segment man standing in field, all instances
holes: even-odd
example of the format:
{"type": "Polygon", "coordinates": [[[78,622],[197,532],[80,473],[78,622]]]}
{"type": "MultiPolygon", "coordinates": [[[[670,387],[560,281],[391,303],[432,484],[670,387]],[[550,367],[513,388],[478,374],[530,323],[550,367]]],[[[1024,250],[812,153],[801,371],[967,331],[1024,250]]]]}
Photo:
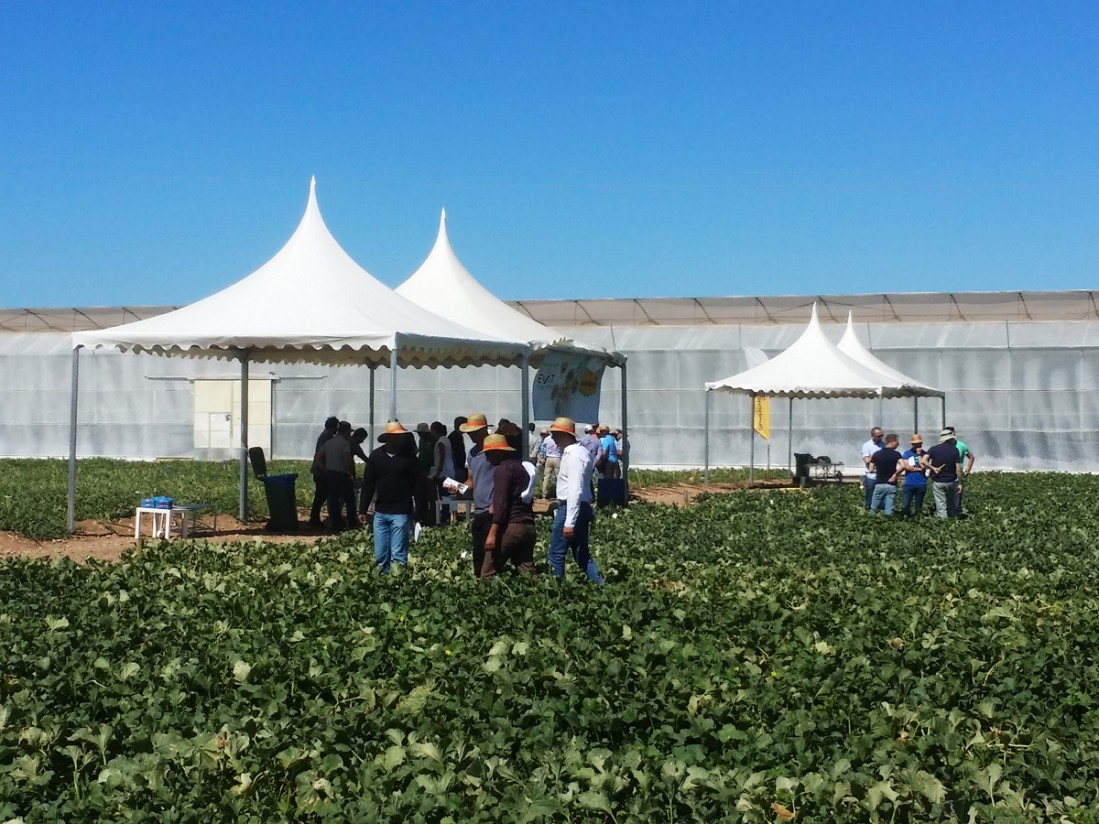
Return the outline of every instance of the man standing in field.
{"type": "Polygon", "coordinates": [[[897,450],[899,439],[896,434],[891,433],[885,436],[885,446],[872,455],[871,463],[874,468],[876,478],[870,512],[883,511],[885,515],[891,516],[894,508],[897,490],[897,481],[903,474],[905,466],[901,455],[897,450]]]}
{"type": "Polygon", "coordinates": [[[561,462],[561,452],[560,448],[552,437],[552,430],[543,440],[544,459],[543,463],[542,498],[552,498],[556,487],[558,472],[561,462]]]}
{"type": "Polygon", "coordinates": [[[860,452],[865,467],[864,482],[865,508],[868,513],[871,509],[873,492],[876,478],[871,461],[872,455],[884,446],[882,439],[882,430],[878,425],[871,429],[870,439],[862,445],[860,452]]]}
{"type": "MultiPolygon", "coordinates": [[[[975,461],[975,457],[968,446],[968,445],[955,437],[955,445],[958,450],[962,465],[962,473],[959,480],[963,483],[968,479],[975,461]]],[[[959,490],[958,497],[958,513],[959,517],[963,517],[962,504],[963,494],[959,490]]],[[[943,427],[949,430],[956,435],[956,429],[952,426],[943,427]]]]}
{"type": "Polygon", "coordinates": [[[468,477],[466,482],[471,489],[474,504],[473,515],[471,519],[472,557],[473,571],[475,577],[480,577],[485,555],[485,543],[491,526],[492,518],[490,511],[494,490],[494,477],[495,469],[488,461],[483,451],[483,444],[489,433],[486,414],[480,413],[473,413],[467,416],[467,423],[460,425],[460,430],[471,438],[472,445],[468,452],[468,477]]]}
{"type": "Polygon", "coordinates": [[[593,463],[587,450],[577,442],[574,422],[566,417],[558,417],[550,428],[550,436],[561,451],[560,468],[556,484],[558,507],[555,515],[549,550],[549,564],[553,575],[560,580],[564,578],[566,554],[571,551],[576,562],[592,582],[603,583],[603,578],[590,554],[589,531],[594,515],[591,502],[593,463]]]}
{"type": "Polygon", "coordinates": [[[392,564],[407,566],[414,507],[414,496],[421,474],[412,433],[404,429],[399,421],[389,421],[377,439],[384,445],[370,453],[364,470],[359,509],[359,522],[365,525],[370,504],[375,497],[373,526],[376,561],[383,575],[389,574],[392,564]]]}
{"type": "Polygon", "coordinates": [[[958,514],[958,496],[962,488],[960,480],[962,474],[961,461],[955,442],[954,432],[949,429],[943,429],[940,434],[940,443],[927,450],[922,460],[923,466],[929,470],[937,518],[956,518],[958,514]]]}
{"type": "Polygon", "coordinates": [[[320,453],[326,442],[335,436],[339,423],[339,418],[332,416],[326,419],[322,432],[318,438],[315,447],[313,464],[311,468],[315,491],[310,513],[309,526],[313,529],[320,529],[323,525],[320,516],[321,508],[327,503],[328,493],[325,471],[320,461],[320,453]]]}

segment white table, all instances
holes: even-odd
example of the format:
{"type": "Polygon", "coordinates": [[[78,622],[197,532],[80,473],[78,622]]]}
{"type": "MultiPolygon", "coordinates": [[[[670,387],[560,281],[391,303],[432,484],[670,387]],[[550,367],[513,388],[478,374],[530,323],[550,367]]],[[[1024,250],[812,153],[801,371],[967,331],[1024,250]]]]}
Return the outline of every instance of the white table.
{"type": "Polygon", "coordinates": [[[167,539],[171,539],[172,524],[173,516],[178,517],[180,537],[187,538],[195,526],[198,512],[205,509],[209,508],[209,504],[199,503],[173,505],[170,509],[164,508],[136,507],[134,538],[137,539],[141,537],[143,515],[150,515],[152,523],[152,537],[161,537],[167,539]]]}
{"type": "Polygon", "coordinates": [[[444,499],[439,498],[435,502],[435,507],[436,523],[440,523],[442,519],[444,507],[448,507],[452,516],[456,514],[459,510],[464,510],[466,518],[472,517],[474,509],[474,503],[472,499],[462,499],[458,498],[444,499]]]}

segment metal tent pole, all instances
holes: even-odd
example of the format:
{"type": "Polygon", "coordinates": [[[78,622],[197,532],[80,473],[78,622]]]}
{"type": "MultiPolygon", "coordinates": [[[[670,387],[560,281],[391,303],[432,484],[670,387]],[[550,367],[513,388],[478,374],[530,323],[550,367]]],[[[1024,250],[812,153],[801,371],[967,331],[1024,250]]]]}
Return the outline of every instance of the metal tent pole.
{"type": "Polygon", "coordinates": [[[367,442],[368,446],[374,443],[375,417],[375,401],[376,379],[376,365],[372,364],[369,367],[369,404],[368,435],[367,442]]]}
{"type": "Polygon", "coordinates": [[[710,463],[709,459],[710,437],[710,400],[711,390],[705,388],[704,415],[704,483],[709,484],[710,476],[710,463]]]}
{"type": "MultiPolygon", "coordinates": [[[[628,442],[628,403],[627,380],[627,364],[624,357],[620,366],[621,372],[621,408],[622,422],[621,426],[622,432],[623,444],[624,448],[628,442]]],[[[625,489],[626,500],[628,503],[629,497],[629,460],[622,462],[622,473],[623,485],[625,489]]]]}
{"type": "Polygon", "coordinates": [[[792,431],[792,421],[793,397],[791,396],[788,400],[788,473],[792,474],[793,468],[793,454],[792,431]]]}
{"type": "Polygon", "coordinates": [[[755,395],[754,393],[749,396],[750,400],[750,424],[749,428],[750,448],[749,475],[749,480],[748,484],[750,488],[754,483],[754,453],[755,441],[754,418],[754,403],[755,395]]]}
{"type": "Polygon", "coordinates": [[[248,428],[249,350],[244,350],[241,354],[241,382],[240,437],[241,451],[240,460],[239,519],[241,523],[246,523],[248,516],[248,428]]]}
{"type": "Polygon", "coordinates": [[[523,452],[520,456],[522,460],[528,460],[530,452],[530,434],[529,430],[530,418],[530,382],[529,378],[530,352],[523,354],[521,365],[521,402],[522,406],[521,415],[521,440],[523,452]]]}
{"type": "Polygon", "coordinates": [[[919,427],[918,396],[913,396],[914,409],[913,412],[914,416],[913,433],[919,433],[919,427]]]}
{"type": "Polygon", "coordinates": [[[945,393],[941,399],[941,428],[945,428],[946,426],[945,422],[946,418],[946,404],[945,393]]]}
{"type": "Polygon", "coordinates": [[[72,362],[70,412],[69,454],[68,475],[67,516],[67,528],[70,535],[75,532],[75,495],[76,473],[77,425],[78,392],[79,380],[79,353],[82,346],[77,346],[73,349],[72,362]]]}
{"type": "Polygon", "coordinates": [[[397,420],[397,382],[398,360],[398,348],[395,340],[390,357],[391,381],[390,420],[397,420]]]}

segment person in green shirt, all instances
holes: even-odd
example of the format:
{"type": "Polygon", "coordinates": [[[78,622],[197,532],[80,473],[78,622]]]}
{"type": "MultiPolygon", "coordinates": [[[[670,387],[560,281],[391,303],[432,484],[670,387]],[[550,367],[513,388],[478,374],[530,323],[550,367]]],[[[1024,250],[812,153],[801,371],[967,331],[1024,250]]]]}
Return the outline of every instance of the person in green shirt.
{"type": "MultiPolygon", "coordinates": [[[[955,445],[960,455],[962,467],[962,475],[959,479],[963,484],[968,478],[975,462],[975,457],[966,444],[955,437],[955,445]]],[[[963,492],[959,490],[958,497],[958,513],[962,516],[962,498],[963,492]]],[[[944,428],[949,430],[956,435],[955,427],[949,426],[944,428]]]]}

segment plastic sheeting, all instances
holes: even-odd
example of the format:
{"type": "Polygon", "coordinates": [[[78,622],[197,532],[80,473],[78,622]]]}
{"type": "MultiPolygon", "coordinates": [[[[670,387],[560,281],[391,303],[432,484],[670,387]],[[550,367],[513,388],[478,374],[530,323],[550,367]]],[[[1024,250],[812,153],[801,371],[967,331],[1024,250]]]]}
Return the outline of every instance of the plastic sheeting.
{"type": "MultiPolygon", "coordinates": [[[[859,337],[877,357],[913,378],[946,391],[947,421],[973,449],[980,468],[1094,471],[1092,456],[1099,453],[1099,321],[1021,322],[916,324],[855,324],[859,337]]],[[[758,347],[772,356],[790,346],[804,328],[800,324],[663,327],[585,327],[561,331],[628,355],[631,458],[635,466],[702,466],[705,411],[704,383],[748,368],[743,346],[758,347]]],[[[79,456],[153,457],[201,457],[193,447],[193,378],[238,377],[237,364],[97,350],[81,354],[79,456]]],[[[67,454],[71,354],[69,334],[0,333],[0,455],[59,457],[67,454]]],[[[307,457],[326,415],[337,414],[360,426],[368,423],[368,367],[283,364],[252,368],[252,378],[270,376],[273,381],[273,451],[276,457],[307,457]]],[[[794,401],[793,450],[828,456],[857,468],[859,447],[875,423],[906,437],[915,429],[931,439],[941,426],[939,400],[920,399],[918,421],[914,421],[912,399],[794,401]]],[[[454,416],[480,410],[492,417],[520,418],[520,369],[478,366],[474,368],[404,370],[399,379],[398,413],[405,422],[442,420],[450,429],[454,416]]],[[[717,395],[711,398],[711,462],[714,466],[746,464],[749,452],[749,398],[717,395]]],[[[787,466],[787,401],[772,402],[771,465],[787,466]]],[[[607,424],[618,425],[620,373],[611,369],[604,376],[601,410],[607,424]]],[[[388,368],[377,368],[377,410],[388,409],[388,368]]],[[[767,443],[758,441],[756,466],[767,466],[767,443]]],[[[822,325],[833,342],[841,337],[843,324],[822,325]]]]}

